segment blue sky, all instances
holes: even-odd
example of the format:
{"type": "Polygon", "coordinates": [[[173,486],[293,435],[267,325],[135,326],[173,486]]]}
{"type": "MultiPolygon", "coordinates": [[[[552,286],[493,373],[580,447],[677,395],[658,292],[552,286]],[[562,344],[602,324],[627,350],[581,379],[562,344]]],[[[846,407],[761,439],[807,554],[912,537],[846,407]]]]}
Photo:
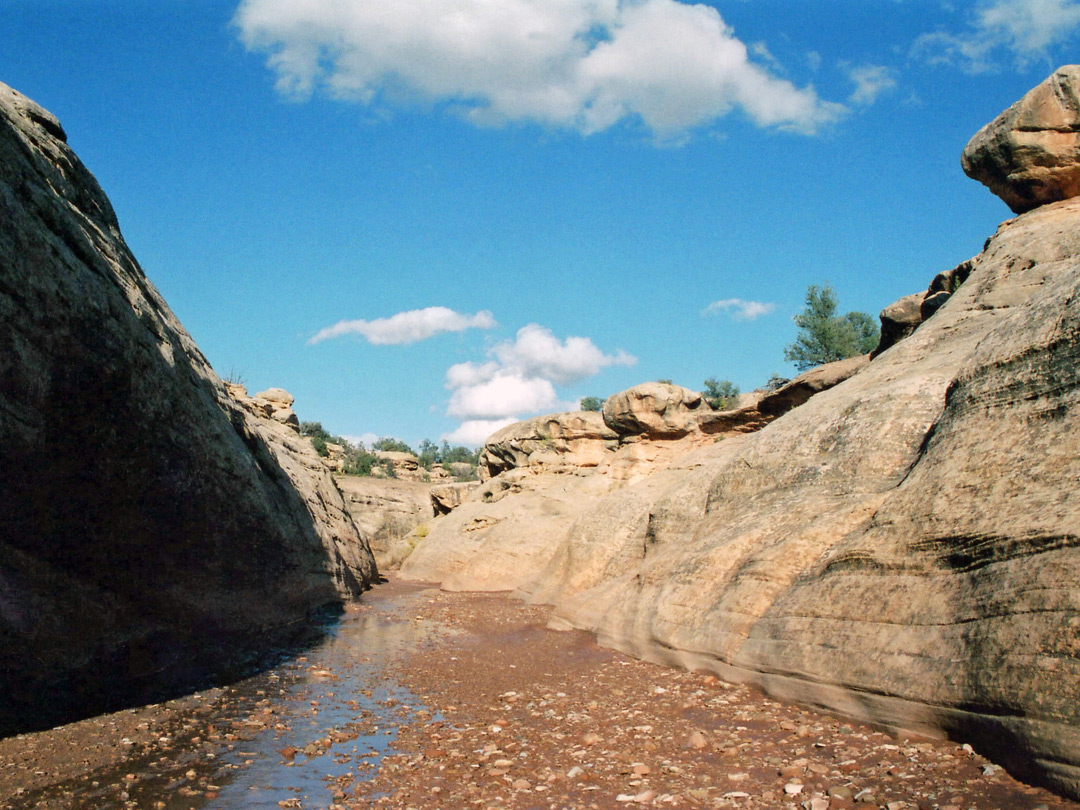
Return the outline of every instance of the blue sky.
{"type": "Polygon", "coordinates": [[[733,0],[700,4],[670,0],[308,0],[3,0],[0,12],[0,78],[60,116],[73,146],[110,195],[133,253],[221,375],[240,374],[252,392],[278,385],[294,393],[298,414],[339,434],[475,442],[506,420],[569,408],[583,395],[604,396],[642,381],[666,378],[695,389],[712,375],[752,390],[774,373],[794,374],[781,357],[809,284],[832,283],[844,309],[879,310],[975,253],[1009,210],[959,169],[959,152],[976,130],[1075,54],[1080,43],[1080,3],[1069,0],[992,0],[974,3],[733,0]]]}

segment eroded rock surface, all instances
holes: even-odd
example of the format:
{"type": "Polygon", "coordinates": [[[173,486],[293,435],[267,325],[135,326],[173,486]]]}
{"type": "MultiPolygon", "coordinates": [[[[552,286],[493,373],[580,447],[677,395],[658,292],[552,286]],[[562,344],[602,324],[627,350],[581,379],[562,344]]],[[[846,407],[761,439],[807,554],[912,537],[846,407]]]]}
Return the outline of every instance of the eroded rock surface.
{"type": "Polygon", "coordinates": [[[631,435],[681,437],[696,430],[703,416],[711,414],[712,410],[701,393],[667,383],[649,382],[607,397],[603,407],[603,422],[620,436],[631,435]]]}
{"type": "Polygon", "coordinates": [[[335,481],[344,494],[347,507],[359,531],[369,544],[380,571],[391,571],[398,567],[402,558],[411,551],[411,544],[403,547],[404,540],[415,528],[433,516],[432,499],[432,485],[421,481],[363,476],[338,476],[335,481]]]}
{"type": "Polygon", "coordinates": [[[491,436],[481,452],[478,469],[481,480],[487,480],[507,470],[529,467],[556,469],[597,467],[618,447],[618,434],[606,424],[603,415],[598,412],[576,412],[537,417],[512,424],[501,429],[491,436]]]}
{"type": "Polygon", "coordinates": [[[430,577],[464,590],[500,583],[525,597],[555,605],[554,627],[591,629],[603,643],[657,661],[715,672],[726,679],[757,684],[772,693],[889,727],[960,738],[1025,777],[1080,797],[1080,542],[1080,209],[1080,198],[1042,205],[1002,225],[977,257],[938,277],[910,308],[913,330],[863,367],[754,432],[666,443],[680,452],[621,480],[613,475],[619,455],[645,443],[623,442],[610,460],[574,485],[574,473],[544,476],[527,467],[494,477],[476,497],[438,521],[414,555],[430,577]],[[518,527],[543,536],[520,543],[518,527]]]}
{"type": "Polygon", "coordinates": [[[0,322],[0,564],[0,733],[34,727],[159,695],[295,635],[315,609],[337,606],[370,583],[375,568],[331,480],[288,427],[235,401],[128,251],[105,193],[66,144],[62,128],[51,114],[5,85],[0,87],[0,322]]]}
{"type": "Polygon", "coordinates": [[[1080,200],[1045,206],[1005,225],[974,262],[971,275],[934,316],[853,378],[817,396],[754,434],[701,451],[711,457],[650,499],[611,494],[567,535],[558,553],[566,561],[523,589],[553,596],[562,625],[593,629],[605,643],[657,660],[710,669],[730,679],[757,683],[771,692],[890,726],[969,739],[1018,772],[1076,796],[1080,791],[1080,711],[1072,697],[1080,688],[1077,641],[1080,624],[1080,542],[1076,534],[1080,444],[1075,428],[1080,387],[1075,360],[1080,353],[1080,200]]]}
{"type": "Polygon", "coordinates": [[[963,151],[962,166],[967,174],[983,183],[1016,213],[1023,213],[1041,205],[1080,195],[1080,65],[1063,66],[978,132],[963,151]]]}

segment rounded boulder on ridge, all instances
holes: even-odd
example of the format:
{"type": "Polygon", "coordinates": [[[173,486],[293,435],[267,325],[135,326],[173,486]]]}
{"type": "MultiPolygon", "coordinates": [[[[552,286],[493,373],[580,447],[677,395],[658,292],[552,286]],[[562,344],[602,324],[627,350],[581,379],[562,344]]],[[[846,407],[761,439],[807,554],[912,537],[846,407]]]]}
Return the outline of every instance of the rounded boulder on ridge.
{"type": "Polygon", "coordinates": [[[621,436],[642,434],[652,436],[683,436],[698,429],[704,415],[711,414],[712,410],[701,394],[674,384],[654,382],[638,385],[608,397],[603,408],[603,419],[607,426],[621,436]]]}
{"type": "Polygon", "coordinates": [[[1060,68],[979,131],[965,147],[961,160],[962,168],[967,175],[981,182],[1018,214],[1046,204],[1080,195],[1080,65],[1069,65],[1060,68]]]}

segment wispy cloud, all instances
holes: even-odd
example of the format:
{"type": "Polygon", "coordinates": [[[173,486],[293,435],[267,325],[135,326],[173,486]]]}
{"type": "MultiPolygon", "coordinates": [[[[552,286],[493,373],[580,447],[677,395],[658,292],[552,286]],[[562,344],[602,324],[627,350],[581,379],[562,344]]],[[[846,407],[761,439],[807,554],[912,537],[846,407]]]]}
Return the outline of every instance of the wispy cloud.
{"type": "Polygon", "coordinates": [[[868,64],[849,67],[847,71],[849,77],[855,85],[855,89],[848,100],[851,104],[859,106],[868,106],[874,103],[881,94],[896,88],[897,84],[894,70],[885,66],[868,64]]]}
{"type": "Polygon", "coordinates": [[[498,420],[530,414],[573,409],[577,403],[560,400],[555,384],[566,384],[594,376],[607,366],[632,366],[637,359],[621,350],[607,355],[588,338],[572,336],[560,341],[546,328],[537,324],[529,324],[519,330],[514,340],[499,343],[489,351],[490,361],[483,363],[466,362],[451,366],[446,373],[446,387],[452,391],[447,410],[447,415],[464,420],[498,420]]]}
{"type": "MultiPolygon", "coordinates": [[[[301,99],[316,91],[370,105],[393,106],[416,100],[440,103],[482,126],[521,120],[593,133],[636,118],[660,138],[674,138],[739,108],[758,125],[812,133],[843,115],[845,107],[820,99],[812,87],[799,87],[751,59],[747,49],[712,6],[671,0],[639,0],[631,3],[614,0],[411,0],[405,3],[382,0],[243,0],[233,20],[247,49],[267,53],[280,93],[301,99]]],[[[759,58],[776,67],[766,48],[757,45],[759,58]]]]}
{"type": "Polygon", "coordinates": [[[491,312],[484,310],[471,315],[459,313],[445,307],[438,306],[401,312],[390,317],[371,320],[344,320],[321,330],[308,340],[310,346],[328,339],[349,335],[360,335],[373,345],[406,344],[418,342],[442,333],[463,331],[472,328],[490,329],[497,325],[491,312]]]}
{"type": "Polygon", "coordinates": [[[1003,60],[1010,60],[1022,68],[1037,60],[1050,60],[1052,49],[1074,37],[1080,27],[1080,3],[1073,0],[995,0],[981,4],[969,20],[967,30],[958,34],[945,31],[937,31],[920,36],[913,45],[913,53],[933,64],[954,64],[967,71],[974,73],[997,69],[1003,60]]]}
{"type": "Polygon", "coordinates": [[[765,302],[750,301],[736,298],[713,301],[703,310],[702,315],[715,315],[725,312],[730,313],[735,320],[745,321],[754,320],[762,316],[767,315],[775,310],[777,304],[765,302]]]}

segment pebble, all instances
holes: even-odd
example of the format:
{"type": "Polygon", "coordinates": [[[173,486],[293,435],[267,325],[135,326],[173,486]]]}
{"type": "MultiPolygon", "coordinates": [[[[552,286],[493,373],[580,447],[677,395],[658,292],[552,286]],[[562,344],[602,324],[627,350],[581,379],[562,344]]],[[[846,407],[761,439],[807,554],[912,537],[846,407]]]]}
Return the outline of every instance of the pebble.
{"type": "Polygon", "coordinates": [[[700,750],[708,746],[708,740],[702,732],[696,730],[691,733],[687,739],[687,746],[691,748],[700,750]]]}

